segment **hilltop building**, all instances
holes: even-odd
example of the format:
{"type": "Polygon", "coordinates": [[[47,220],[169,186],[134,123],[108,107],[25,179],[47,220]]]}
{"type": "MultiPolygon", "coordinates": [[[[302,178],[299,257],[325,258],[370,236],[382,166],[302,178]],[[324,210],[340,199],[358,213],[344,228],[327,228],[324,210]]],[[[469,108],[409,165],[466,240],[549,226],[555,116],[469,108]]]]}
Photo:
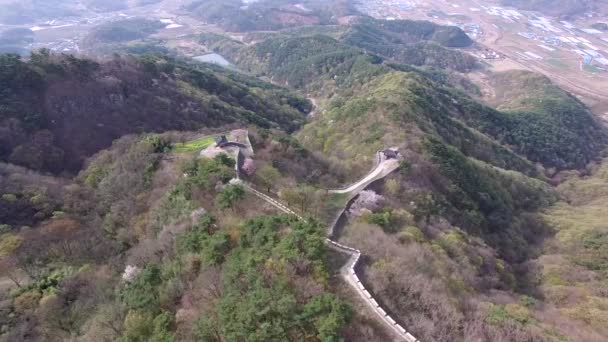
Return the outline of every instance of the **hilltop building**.
{"type": "Polygon", "coordinates": [[[225,135],[221,135],[215,137],[216,146],[219,147],[223,147],[227,145],[228,143],[228,141],[225,135]]]}

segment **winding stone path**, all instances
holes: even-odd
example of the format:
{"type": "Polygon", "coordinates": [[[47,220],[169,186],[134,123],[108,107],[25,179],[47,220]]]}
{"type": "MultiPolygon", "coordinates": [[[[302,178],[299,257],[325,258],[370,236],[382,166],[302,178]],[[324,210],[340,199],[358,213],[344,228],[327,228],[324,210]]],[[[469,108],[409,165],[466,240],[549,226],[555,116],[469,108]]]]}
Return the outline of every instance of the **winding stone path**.
{"type": "MultiPolygon", "coordinates": [[[[343,278],[358,294],[366,304],[391,331],[402,340],[410,342],[421,342],[408,332],[391,317],[384,310],[367,290],[357,275],[355,269],[361,256],[361,252],[356,249],[342,245],[330,239],[340,216],[342,216],[346,208],[340,211],[338,217],[328,229],[328,237],[325,241],[329,247],[339,252],[351,255],[348,261],[341,269],[340,273],[343,278]]],[[[351,199],[356,196],[370,184],[374,181],[385,177],[394,171],[399,167],[399,161],[395,159],[384,159],[382,154],[378,152],[376,165],[369,174],[357,182],[343,189],[329,190],[329,193],[340,194],[350,194],[351,199]]],[[[295,216],[299,219],[304,220],[302,217],[285,205],[271,197],[253,188],[250,184],[246,183],[241,180],[235,180],[239,183],[243,185],[246,190],[254,194],[277,208],[283,212],[295,216]]]]}
{"type": "MultiPolygon", "coordinates": [[[[327,237],[325,241],[328,247],[342,253],[350,255],[348,262],[340,268],[340,273],[344,280],[351,286],[364,302],[392,332],[402,340],[409,342],[420,342],[400,325],[382,308],[365,287],[357,275],[355,269],[361,256],[361,252],[354,248],[342,245],[337,242],[332,240],[335,228],[341,216],[345,214],[347,207],[344,207],[338,214],[336,218],[327,229],[327,237]]],[[[369,173],[360,180],[345,188],[328,190],[329,193],[336,194],[348,194],[349,199],[348,203],[373,182],[383,178],[399,168],[399,159],[386,159],[383,153],[379,151],[376,154],[375,165],[369,173]]],[[[236,178],[231,181],[231,184],[240,184],[247,190],[285,213],[296,217],[300,220],[304,220],[304,218],[284,204],[268,195],[257,190],[250,184],[240,179],[239,160],[242,152],[240,148],[236,152],[236,158],[237,162],[235,166],[236,178]]],[[[253,156],[253,149],[246,132],[247,138],[243,147],[253,156]]]]}
{"type": "Polygon", "coordinates": [[[345,194],[350,193],[357,194],[368,186],[372,182],[376,180],[384,177],[391,173],[399,167],[399,161],[396,159],[386,159],[381,152],[377,152],[376,159],[376,165],[368,174],[358,181],[349,186],[345,188],[339,189],[332,189],[328,190],[329,193],[336,194],[345,194]]]}

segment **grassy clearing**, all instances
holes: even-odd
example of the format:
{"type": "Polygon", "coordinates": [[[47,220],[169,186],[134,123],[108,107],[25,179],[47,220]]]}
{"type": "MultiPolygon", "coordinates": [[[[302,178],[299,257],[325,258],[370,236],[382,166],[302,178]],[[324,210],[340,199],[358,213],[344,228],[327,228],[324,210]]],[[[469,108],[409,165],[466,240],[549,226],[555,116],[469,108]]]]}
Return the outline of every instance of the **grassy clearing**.
{"type": "Polygon", "coordinates": [[[214,138],[210,136],[206,136],[201,138],[186,142],[182,143],[178,143],[174,144],[173,148],[174,152],[179,153],[194,152],[199,151],[209,146],[214,142],[214,138]]]}

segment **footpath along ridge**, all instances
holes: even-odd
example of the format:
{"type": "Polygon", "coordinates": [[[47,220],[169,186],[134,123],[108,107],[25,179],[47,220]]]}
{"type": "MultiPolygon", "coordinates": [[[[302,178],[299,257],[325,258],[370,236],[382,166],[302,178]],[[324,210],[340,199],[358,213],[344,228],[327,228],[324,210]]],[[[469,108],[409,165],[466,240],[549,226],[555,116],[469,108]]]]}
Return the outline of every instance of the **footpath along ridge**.
{"type": "MultiPolygon", "coordinates": [[[[332,240],[334,229],[346,208],[344,208],[339,214],[328,229],[328,237],[325,241],[328,246],[336,251],[350,255],[348,262],[341,268],[340,273],[343,278],[356,292],[366,304],[392,332],[402,340],[409,342],[421,342],[393,319],[378,303],[368,291],[357,275],[355,269],[361,256],[361,252],[354,248],[342,245],[332,240]]],[[[343,189],[329,190],[329,193],[342,194],[349,194],[350,199],[355,197],[370,184],[375,181],[383,178],[394,171],[399,167],[399,162],[395,159],[386,159],[379,151],[376,157],[376,166],[364,177],[359,181],[343,189]]],[[[243,185],[245,189],[287,214],[293,215],[300,220],[304,220],[304,218],[288,207],[272,197],[257,190],[250,184],[238,179],[238,169],[237,172],[237,182],[243,185]]]]}

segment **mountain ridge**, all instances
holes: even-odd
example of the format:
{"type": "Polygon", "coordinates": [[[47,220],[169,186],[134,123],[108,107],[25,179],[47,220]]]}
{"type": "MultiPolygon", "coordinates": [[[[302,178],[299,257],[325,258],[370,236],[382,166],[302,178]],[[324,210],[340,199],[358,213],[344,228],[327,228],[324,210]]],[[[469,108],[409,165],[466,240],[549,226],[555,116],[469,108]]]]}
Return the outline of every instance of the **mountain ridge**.
{"type": "Polygon", "coordinates": [[[292,95],[283,89],[211,66],[189,65],[182,62],[156,57],[146,59],[126,58],[100,62],[68,56],[55,56],[44,51],[32,55],[30,62],[23,62],[16,56],[3,56],[1,74],[8,87],[4,89],[3,106],[3,144],[2,159],[41,170],[59,172],[63,170],[77,171],[84,159],[100,149],[109,146],[112,140],[129,133],[213,127],[239,122],[253,122],[264,127],[282,127],[289,131],[301,124],[310,106],[306,100],[292,95]],[[57,168],[61,160],[65,165],[57,168]],[[259,89],[255,93],[249,89],[259,89]]]}

